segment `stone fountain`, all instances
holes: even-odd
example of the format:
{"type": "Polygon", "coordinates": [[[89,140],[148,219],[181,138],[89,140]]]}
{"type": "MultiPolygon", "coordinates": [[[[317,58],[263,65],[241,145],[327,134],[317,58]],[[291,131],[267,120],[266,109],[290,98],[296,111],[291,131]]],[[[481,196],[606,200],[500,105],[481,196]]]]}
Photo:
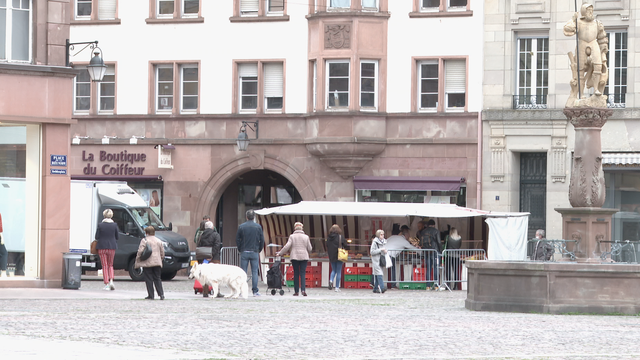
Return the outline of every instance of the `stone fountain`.
{"type": "Polygon", "coordinates": [[[575,128],[575,147],[568,195],[571,208],[556,208],[563,218],[563,239],[568,240],[566,247],[576,255],[576,261],[542,262],[468,261],[468,295],[464,306],[470,310],[556,313],[617,313],[636,314],[640,312],[640,264],[616,264],[604,261],[600,255],[609,246],[602,242],[610,240],[612,215],[618,210],[601,208],[605,200],[605,186],[601,148],[601,129],[613,112],[606,105],[607,96],[603,94],[608,76],[606,61],[608,42],[604,26],[593,16],[593,6],[585,3],[564,26],[564,35],[577,37],[576,55],[570,52],[569,56],[573,77],[570,82],[571,91],[563,113],[575,128]]]}

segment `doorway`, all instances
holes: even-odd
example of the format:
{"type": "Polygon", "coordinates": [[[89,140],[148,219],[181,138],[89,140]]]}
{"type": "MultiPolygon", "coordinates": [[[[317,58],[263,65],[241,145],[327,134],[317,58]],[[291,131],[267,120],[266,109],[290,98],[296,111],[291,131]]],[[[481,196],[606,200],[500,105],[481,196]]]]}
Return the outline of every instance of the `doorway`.
{"type": "Polygon", "coordinates": [[[537,229],[546,229],[546,193],[547,171],[547,153],[520,153],[520,212],[529,212],[528,239],[535,237],[535,233],[537,229]]]}

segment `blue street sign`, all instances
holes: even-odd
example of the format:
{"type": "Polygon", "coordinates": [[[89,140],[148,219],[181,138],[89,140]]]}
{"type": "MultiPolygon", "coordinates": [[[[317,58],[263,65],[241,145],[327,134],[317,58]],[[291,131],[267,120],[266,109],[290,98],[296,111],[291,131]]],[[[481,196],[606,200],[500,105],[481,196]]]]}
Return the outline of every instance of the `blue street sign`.
{"type": "Polygon", "coordinates": [[[51,155],[51,166],[62,166],[66,167],[67,165],[67,155],[51,155]]]}

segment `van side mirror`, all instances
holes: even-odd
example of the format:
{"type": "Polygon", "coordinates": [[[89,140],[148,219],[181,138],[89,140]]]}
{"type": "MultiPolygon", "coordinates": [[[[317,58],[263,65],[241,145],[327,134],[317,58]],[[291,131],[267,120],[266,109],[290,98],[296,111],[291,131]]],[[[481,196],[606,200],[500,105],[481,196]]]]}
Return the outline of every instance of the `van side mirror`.
{"type": "Polygon", "coordinates": [[[171,231],[172,231],[172,222],[169,222],[168,230],[171,231]]]}

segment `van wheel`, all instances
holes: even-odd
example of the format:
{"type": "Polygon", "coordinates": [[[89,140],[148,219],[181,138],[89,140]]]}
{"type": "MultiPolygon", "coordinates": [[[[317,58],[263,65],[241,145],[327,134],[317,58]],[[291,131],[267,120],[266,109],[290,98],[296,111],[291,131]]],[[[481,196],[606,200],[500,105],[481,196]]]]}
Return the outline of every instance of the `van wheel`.
{"type": "Polygon", "coordinates": [[[130,261],[127,269],[132,280],[135,281],[142,281],[144,280],[143,273],[142,275],[143,269],[141,268],[134,268],[135,264],[135,258],[134,258],[130,260],[130,261]]]}
{"type": "Polygon", "coordinates": [[[161,273],[161,280],[166,281],[172,280],[176,275],[177,273],[177,271],[172,271],[174,272],[161,273]]]}

